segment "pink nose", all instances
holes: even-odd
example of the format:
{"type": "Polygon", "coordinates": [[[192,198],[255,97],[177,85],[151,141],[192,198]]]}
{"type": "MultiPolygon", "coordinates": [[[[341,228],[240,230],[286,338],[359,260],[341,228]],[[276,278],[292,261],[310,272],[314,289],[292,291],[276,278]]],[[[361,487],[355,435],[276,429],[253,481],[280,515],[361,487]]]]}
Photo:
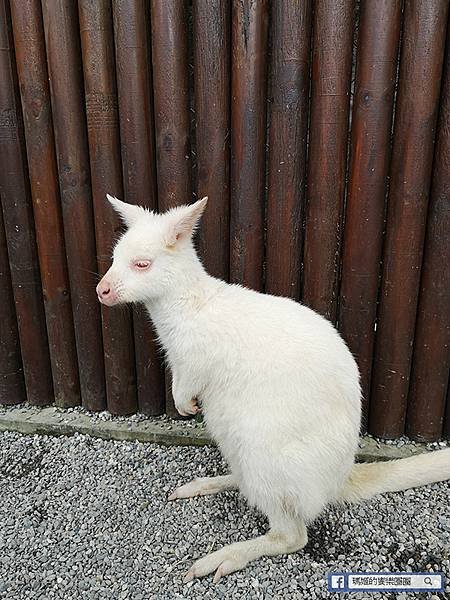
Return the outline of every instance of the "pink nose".
{"type": "Polygon", "coordinates": [[[97,294],[102,297],[106,297],[110,292],[110,286],[109,282],[105,281],[101,281],[97,286],[97,294]]]}
{"type": "Polygon", "coordinates": [[[112,295],[111,292],[111,287],[109,282],[107,281],[103,281],[103,280],[97,285],[96,292],[101,302],[104,298],[105,300],[112,295]]]}

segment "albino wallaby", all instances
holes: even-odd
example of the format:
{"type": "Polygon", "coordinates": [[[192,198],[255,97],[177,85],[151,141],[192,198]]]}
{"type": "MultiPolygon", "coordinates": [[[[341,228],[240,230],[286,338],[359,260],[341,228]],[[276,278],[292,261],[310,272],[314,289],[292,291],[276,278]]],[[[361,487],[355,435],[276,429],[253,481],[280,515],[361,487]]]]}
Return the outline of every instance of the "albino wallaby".
{"type": "Polygon", "coordinates": [[[192,235],[206,206],[207,198],[157,214],[108,196],[109,201],[128,227],[114,249],[112,266],[97,286],[98,299],[105,305],[143,301],[151,317],[173,374],[173,395],[177,410],[183,415],[196,414],[200,402],[208,431],[217,443],[231,470],[231,475],[197,479],[180,487],[169,496],[169,500],[214,493],[235,487],[269,519],[269,532],[255,539],[231,544],[196,561],[186,574],[185,582],[215,572],[214,581],[245,566],[250,561],[263,556],[295,552],[307,544],[307,525],[330,503],[361,500],[386,491],[397,491],[450,478],[450,449],[384,463],[354,464],[360,426],[360,397],[359,374],[355,360],[335,328],[322,316],[292,300],[264,294],[219,280],[206,273],[194,249],[192,235]]]}

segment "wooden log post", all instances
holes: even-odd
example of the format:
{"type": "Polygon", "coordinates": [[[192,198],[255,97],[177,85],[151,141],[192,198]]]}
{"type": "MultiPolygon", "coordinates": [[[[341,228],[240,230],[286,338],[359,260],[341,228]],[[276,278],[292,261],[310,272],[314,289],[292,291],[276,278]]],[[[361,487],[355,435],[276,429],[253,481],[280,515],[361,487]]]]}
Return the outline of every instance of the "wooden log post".
{"type": "Polygon", "coordinates": [[[58,406],[67,407],[77,405],[81,403],[74,329],[59,194],[50,99],[41,6],[39,0],[29,0],[25,2],[12,2],[11,6],[15,51],[22,103],[34,214],[51,361],[55,400],[58,406]]]}
{"type": "MultiPolygon", "coordinates": [[[[113,243],[121,229],[120,222],[105,199],[107,192],[122,198],[122,172],[120,152],[120,138],[115,69],[112,12],[110,0],[79,0],[78,4],[83,62],[91,178],[97,249],[97,260],[100,278],[110,268],[113,243]]],[[[115,310],[102,306],[102,325],[107,404],[108,410],[114,414],[132,412],[137,407],[135,360],[131,312],[130,308],[115,310]]]]}
{"type": "Polygon", "coordinates": [[[446,406],[446,410],[444,424],[443,435],[444,439],[450,439],[450,372],[449,374],[449,380],[447,385],[446,406]]]}
{"type": "Polygon", "coordinates": [[[84,104],[82,67],[76,3],[70,1],[54,2],[50,0],[43,0],[42,3],[54,127],[60,191],[68,268],[70,283],[77,350],[82,404],[88,410],[98,411],[106,409],[106,401],[100,309],[95,290],[97,269],[88,148],[84,104]]]}
{"type": "Polygon", "coordinates": [[[151,0],[152,47],[154,99],[157,163],[158,193],[159,210],[164,211],[173,206],[190,202],[192,197],[191,180],[191,164],[189,134],[190,127],[189,114],[188,69],[188,45],[187,14],[185,2],[176,0],[151,0]]]}
{"type": "Polygon", "coordinates": [[[231,182],[230,247],[230,278],[232,282],[237,282],[257,290],[263,290],[264,236],[265,153],[268,34],[269,4],[267,0],[232,0],[232,71],[231,94],[231,182]]]}
{"type": "Polygon", "coordinates": [[[310,136],[308,166],[308,185],[305,236],[304,263],[303,302],[316,310],[332,321],[336,322],[342,219],[343,215],[347,150],[352,52],[354,25],[354,0],[319,0],[315,3],[313,43],[310,136]]]}
{"type": "Polygon", "coordinates": [[[230,77],[230,0],[199,0],[193,3],[194,74],[197,172],[197,198],[209,196],[209,205],[203,217],[199,237],[200,255],[208,273],[227,280],[229,272],[229,228],[230,194],[229,179],[230,147],[230,99],[229,95],[230,77]]]}
{"type": "Polygon", "coordinates": [[[404,432],[407,398],[420,276],[433,154],[434,135],[438,106],[448,13],[448,0],[414,0],[405,4],[404,25],[396,116],[391,166],[391,175],[383,266],[370,411],[369,432],[380,437],[395,438],[404,432]]]}
{"type": "MultiPolygon", "coordinates": [[[[186,3],[182,0],[152,0],[151,5],[152,53],[157,166],[158,198],[159,211],[164,211],[173,206],[190,202],[192,197],[191,178],[189,99],[188,76],[188,36],[186,3]]],[[[166,371],[166,412],[171,416],[177,416],[171,393],[171,375],[166,371]]]]}
{"type": "Polygon", "coordinates": [[[351,151],[344,237],[343,242],[341,286],[339,308],[339,328],[357,361],[360,369],[363,400],[364,426],[367,419],[374,343],[380,264],[382,252],[386,189],[388,182],[392,117],[402,13],[402,0],[373,0],[361,2],[355,89],[352,120],[351,151]]]}
{"type": "Polygon", "coordinates": [[[18,331],[9,265],[8,253],[2,212],[0,209],[0,295],[1,299],[0,306],[0,336],[1,340],[0,349],[0,405],[14,405],[25,401],[26,397],[18,331]]]}
{"type": "Polygon", "coordinates": [[[424,258],[423,262],[418,310],[407,412],[407,435],[418,441],[434,441],[440,438],[445,414],[446,395],[450,368],[450,164],[450,28],[447,37],[447,53],[442,84],[430,200],[428,216],[424,258]]]}
{"type": "MultiPolygon", "coordinates": [[[[116,58],[124,191],[124,199],[128,202],[147,206],[152,209],[157,209],[157,201],[153,109],[151,91],[152,87],[150,42],[148,38],[150,30],[150,24],[147,3],[142,0],[117,0],[113,5],[116,58]]],[[[137,389],[139,411],[155,415],[162,413],[164,404],[164,383],[161,364],[155,341],[155,336],[143,307],[134,307],[134,333],[136,357],[137,389]]]]}
{"type": "Polygon", "coordinates": [[[267,292],[299,299],[300,293],[302,230],[306,169],[306,148],[309,102],[309,84],[312,1],[295,0],[287,3],[271,3],[272,48],[270,69],[271,83],[269,94],[270,119],[269,134],[267,229],[266,252],[266,275],[265,288],[267,292]]]}
{"type": "MultiPolygon", "coordinates": [[[[13,45],[10,27],[9,4],[4,0],[0,0],[0,82],[0,151],[2,166],[0,170],[0,190],[8,252],[9,262],[21,349],[22,362],[28,402],[34,405],[53,403],[53,388],[42,292],[37,253],[27,167],[25,144],[13,45]]],[[[15,397],[23,399],[23,395],[19,392],[15,397]]],[[[15,394],[9,393],[8,397],[13,398],[15,394]]],[[[5,309],[7,304],[5,295],[5,309]]]]}

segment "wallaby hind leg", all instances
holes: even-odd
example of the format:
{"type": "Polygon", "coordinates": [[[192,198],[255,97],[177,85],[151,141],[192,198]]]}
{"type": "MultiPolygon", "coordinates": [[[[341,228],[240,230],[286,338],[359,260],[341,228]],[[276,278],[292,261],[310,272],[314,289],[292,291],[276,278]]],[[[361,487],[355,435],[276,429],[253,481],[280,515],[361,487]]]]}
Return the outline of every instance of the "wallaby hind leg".
{"type": "Polygon", "coordinates": [[[308,540],[306,527],[304,521],[298,517],[293,517],[281,513],[269,518],[270,528],[266,534],[256,538],[231,544],[211,553],[196,561],[185,575],[184,582],[188,582],[197,577],[202,577],[215,571],[214,583],[218,582],[221,577],[242,569],[251,561],[261,557],[292,553],[304,547],[308,540]]]}
{"type": "Polygon", "coordinates": [[[219,492],[236,488],[237,485],[232,475],[201,478],[197,478],[190,482],[179,487],[167,497],[169,501],[182,498],[188,498],[203,495],[215,494],[219,492]]]}

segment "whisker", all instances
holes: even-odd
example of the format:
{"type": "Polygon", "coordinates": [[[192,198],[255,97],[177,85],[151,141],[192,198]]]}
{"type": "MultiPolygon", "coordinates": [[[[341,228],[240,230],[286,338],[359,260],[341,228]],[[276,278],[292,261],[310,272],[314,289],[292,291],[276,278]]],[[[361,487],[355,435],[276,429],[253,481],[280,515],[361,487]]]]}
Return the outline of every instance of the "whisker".
{"type": "Polygon", "coordinates": [[[78,269],[96,276],[98,277],[102,277],[101,276],[98,272],[91,271],[87,269],[81,267],[77,267],[78,269]]]}

